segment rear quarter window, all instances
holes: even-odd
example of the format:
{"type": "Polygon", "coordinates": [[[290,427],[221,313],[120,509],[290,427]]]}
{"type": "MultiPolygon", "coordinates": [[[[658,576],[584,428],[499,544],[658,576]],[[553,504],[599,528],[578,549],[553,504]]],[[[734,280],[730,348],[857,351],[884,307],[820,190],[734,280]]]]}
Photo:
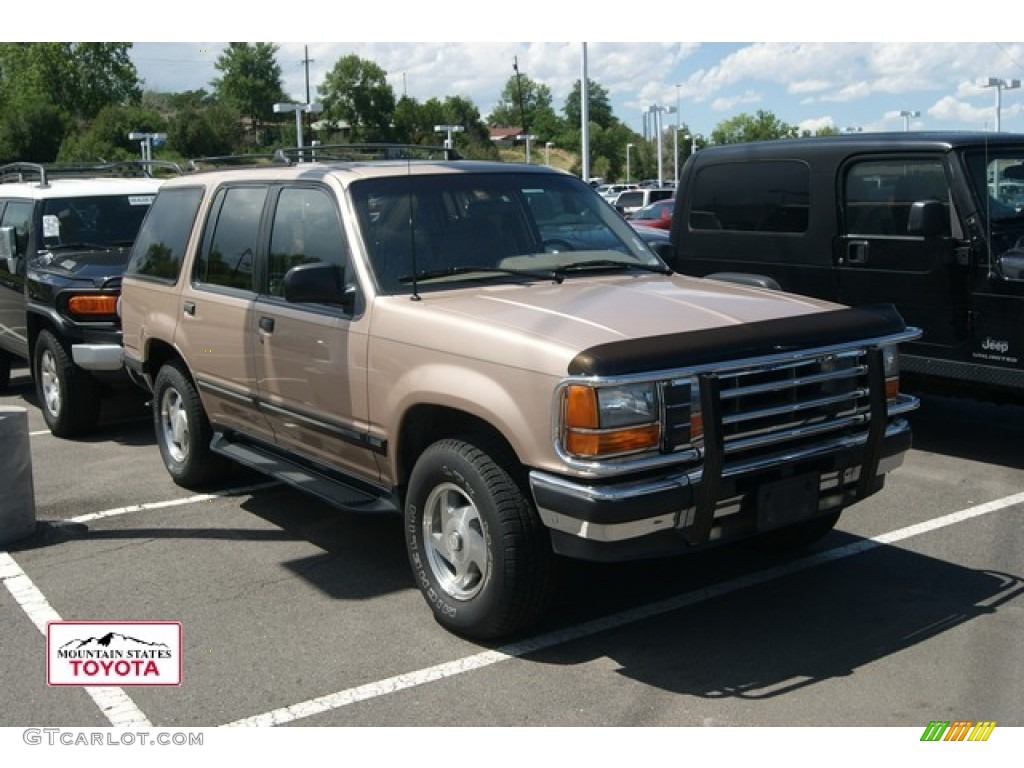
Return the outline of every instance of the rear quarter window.
{"type": "Polygon", "coordinates": [[[177,281],[195,218],[203,197],[203,188],[176,188],[163,190],[157,196],[144,220],[134,245],[126,274],[172,283],[177,281]]]}
{"type": "Polygon", "coordinates": [[[785,160],[726,163],[704,167],[699,171],[690,193],[692,199],[689,215],[690,229],[754,232],[801,233],[807,231],[810,194],[810,168],[805,162],[785,160]]]}

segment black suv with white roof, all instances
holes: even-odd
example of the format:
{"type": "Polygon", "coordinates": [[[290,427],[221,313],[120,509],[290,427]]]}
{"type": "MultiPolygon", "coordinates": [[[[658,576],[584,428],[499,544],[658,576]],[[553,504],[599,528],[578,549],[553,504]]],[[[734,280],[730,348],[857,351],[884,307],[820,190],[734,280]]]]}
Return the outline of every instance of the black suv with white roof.
{"type": "Polygon", "coordinates": [[[120,325],[116,311],[122,273],[143,218],[162,181],[151,176],[156,167],[165,165],[151,161],[50,167],[32,163],[15,163],[0,167],[0,390],[8,386],[12,363],[24,359],[30,366],[42,412],[52,433],[65,438],[89,430],[97,421],[104,392],[129,383],[121,364],[120,325]]]}

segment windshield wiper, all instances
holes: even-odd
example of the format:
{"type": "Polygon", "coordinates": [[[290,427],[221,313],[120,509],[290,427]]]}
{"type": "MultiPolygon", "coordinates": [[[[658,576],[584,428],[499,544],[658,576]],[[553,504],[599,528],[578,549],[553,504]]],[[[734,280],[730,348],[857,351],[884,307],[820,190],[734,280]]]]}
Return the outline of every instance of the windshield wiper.
{"type": "Polygon", "coordinates": [[[46,246],[46,250],[52,251],[73,249],[94,250],[99,250],[108,251],[112,249],[110,245],[88,242],[79,242],[63,243],[55,245],[46,246]]]}
{"type": "Polygon", "coordinates": [[[626,262],[610,259],[595,259],[570,263],[557,267],[554,271],[561,273],[578,270],[601,269],[635,269],[662,274],[672,274],[672,270],[665,265],[660,264],[656,265],[645,264],[637,262],[626,262]]]}
{"type": "Polygon", "coordinates": [[[426,281],[475,273],[498,274],[511,276],[554,281],[561,284],[563,277],[555,270],[530,270],[483,266],[453,266],[434,270],[426,270],[418,272],[414,275],[406,275],[398,278],[400,283],[407,283],[417,281],[426,281]]]}

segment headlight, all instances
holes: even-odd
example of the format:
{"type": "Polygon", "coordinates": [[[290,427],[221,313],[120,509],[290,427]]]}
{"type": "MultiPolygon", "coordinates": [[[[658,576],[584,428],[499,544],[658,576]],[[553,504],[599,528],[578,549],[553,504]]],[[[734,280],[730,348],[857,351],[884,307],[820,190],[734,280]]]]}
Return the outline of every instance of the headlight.
{"type": "Polygon", "coordinates": [[[118,295],[104,294],[85,294],[71,296],[67,303],[68,312],[76,318],[87,319],[104,318],[115,316],[117,312],[118,295]]]}
{"type": "Polygon", "coordinates": [[[573,455],[586,458],[599,458],[659,449],[662,432],[660,420],[661,409],[658,385],[653,382],[602,387],[579,384],[569,385],[563,403],[563,440],[566,450],[573,455]]]}

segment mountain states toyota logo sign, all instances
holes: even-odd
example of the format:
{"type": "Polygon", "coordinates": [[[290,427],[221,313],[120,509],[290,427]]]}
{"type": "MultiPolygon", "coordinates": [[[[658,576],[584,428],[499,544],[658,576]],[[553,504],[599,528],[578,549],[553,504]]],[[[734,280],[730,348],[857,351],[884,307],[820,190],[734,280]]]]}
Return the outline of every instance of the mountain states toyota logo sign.
{"type": "Polygon", "coordinates": [[[47,624],[47,683],[51,686],[180,686],[182,669],[181,646],[182,629],[180,622],[92,622],[56,621],[47,624]]]}

